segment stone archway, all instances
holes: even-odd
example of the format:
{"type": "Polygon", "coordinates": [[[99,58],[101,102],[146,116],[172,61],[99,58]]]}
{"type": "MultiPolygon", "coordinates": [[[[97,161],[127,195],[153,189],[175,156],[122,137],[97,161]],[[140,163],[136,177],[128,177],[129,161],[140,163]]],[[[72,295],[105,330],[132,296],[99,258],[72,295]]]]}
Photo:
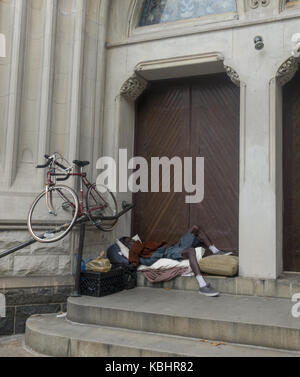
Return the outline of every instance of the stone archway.
{"type": "MultiPolygon", "coordinates": [[[[180,72],[185,79],[193,69],[193,77],[197,71],[200,77],[204,77],[209,64],[213,56],[216,65],[223,73],[227,74],[231,81],[237,86],[241,88],[240,93],[243,98],[245,85],[240,80],[239,74],[230,66],[224,64],[224,59],[217,54],[206,54],[206,55],[190,57],[183,57],[176,59],[163,60],[140,63],[136,68],[134,74],[125,81],[121,87],[119,99],[119,109],[120,113],[118,118],[124,122],[119,125],[119,147],[125,148],[129,149],[128,155],[133,154],[133,145],[132,141],[134,137],[133,126],[135,119],[135,104],[138,99],[144,92],[148,86],[149,81],[159,81],[164,79],[164,74],[170,75],[165,78],[172,79],[170,76],[174,66],[176,66],[176,73],[180,72]],[[130,119],[132,124],[128,125],[128,119],[130,119]],[[131,127],[127,131],[123,131],[127,127],[131,127]],[[125,134],[128,141],[124,142],[125,134]],[[177,67],[181,64],[180,68],[177,67]]],[[[131,198],[125,196],[122,199],[130,200],[131,198]]],[[[234,247],[236,251],[238,247],[235,241],[234,247]]],[[[240,143],[242,151],[244,143],[240,143]]],[[[241,138],[245,134],[241,131],[241,138]]],[[[239,212],[238,205],[237,203],[237,212],[239,212]]],[[[239,163],[239,152],[237,158],[239,163]]],[[[238,125],[240,123],[238,117],[238,125]]]]}
{"type": "MultiPolygon", "coordinates": [[[[145,69],[151,70],[151,66],[153,66],[152,70],[157,72],[157,76],[161,79],[173,78],[171,77],[164,77],[163,73],[159,73],[169,67],[172,68],[172,64],[182,62],[182,71],[183,75],[175,78],[188,77],[186,73],[189,69],[189,65],[193,65],[198,71],[199,75],[205,74],[201,66],[211,62],[213,59],[216,62],[221,62],[220,68],[222,64],[223,70],[235,85],[240,86],[244,85],[240,80],[239,74],[230,66],[224,64],[224,58],[219,54],[206,54],[197,56],[182,57],[175,59],[170,59],[147,62],[138,64],[134,72],[123,84],[120,90],[120,96],[130,101],[136,101],[146,89],[148,85],[148,80],[145,76],[145,69]],[[194,60],[199,60],[197,65],[194,60]]],[[[195,76],[194,72],[191,76],[195,76]]],[[[155,73],[152,73],[155,78],[155,73]]],[[[222,73],[222,70],[218,71],[222,73]]]]}

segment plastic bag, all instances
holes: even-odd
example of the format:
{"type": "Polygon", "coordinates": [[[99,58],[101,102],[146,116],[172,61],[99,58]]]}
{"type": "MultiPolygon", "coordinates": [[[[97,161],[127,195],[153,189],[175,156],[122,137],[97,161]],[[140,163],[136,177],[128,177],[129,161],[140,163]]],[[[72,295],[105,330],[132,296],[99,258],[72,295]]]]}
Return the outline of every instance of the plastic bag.
{"type": "Polygon", "coordinates": [[[109,260],[110,259],[104,258],[104,251],[102,251],[99,257],[94,260],[93,260],[86,264],[86,269],[87,271],[100,272],[109,272],[111,269],[111,264],[109,260]]]}

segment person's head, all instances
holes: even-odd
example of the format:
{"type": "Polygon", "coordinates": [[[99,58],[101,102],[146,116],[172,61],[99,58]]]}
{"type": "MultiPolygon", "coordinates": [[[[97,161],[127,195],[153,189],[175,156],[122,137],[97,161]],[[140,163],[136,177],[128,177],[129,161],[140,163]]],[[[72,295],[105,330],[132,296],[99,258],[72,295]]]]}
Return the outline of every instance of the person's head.
{"type": "Polygon", "coordinates": [[[122,242],[128,249],[131,249],[135,242],[133,239],[127,236],[125,237],[123,237],[119,239],[121,243],[122,242]]]}

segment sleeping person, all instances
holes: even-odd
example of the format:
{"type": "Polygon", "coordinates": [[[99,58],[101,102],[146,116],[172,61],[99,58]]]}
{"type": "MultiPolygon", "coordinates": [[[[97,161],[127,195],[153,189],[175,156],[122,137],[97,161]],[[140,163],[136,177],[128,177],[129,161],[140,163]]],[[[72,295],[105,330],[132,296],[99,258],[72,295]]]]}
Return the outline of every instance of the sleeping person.
{"type": "Polygon", "coordinates": [[[181,237],[177,244],[169,246],[166,241],[159,242],[149,241],[143,243],[139,240],[135,240],[129,237],[123,237],[119,240],[129,249],[129,262],[137,266],[141,264],[146,266],[150,266],[158,260],[162,258],[167,258],[175,260],[183,260],[188,259],[192,270],[196,278],[199,285],[199,293],[206,296],[213,297],[220,295],[211,285],[206,282],[201,274],[198,262],[196,256],[196,252],[195,248],[200,247],[204,247],[210,250],[215,255],[228,255],[233,254],[224,252],[215,247],[203,230],[201,230],[199,226],[194,225],[191,230],[181,237]]]}

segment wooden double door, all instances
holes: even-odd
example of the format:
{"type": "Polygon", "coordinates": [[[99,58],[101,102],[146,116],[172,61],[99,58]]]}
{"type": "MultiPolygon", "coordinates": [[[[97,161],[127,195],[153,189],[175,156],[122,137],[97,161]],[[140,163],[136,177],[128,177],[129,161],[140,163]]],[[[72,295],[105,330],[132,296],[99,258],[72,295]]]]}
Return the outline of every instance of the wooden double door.
{"type": "MultiPolygon", "coordinates": [[[[202,77],[178,80],[170,80],[152,83],[136,104],[135,155],[146,158],[150,168],[151,157],[182,157],[204,157],[205,161],[204,190],[204,199],[201,203],[191,204],[185,204],[186,192],[174,192],[174,174],[171,174],[171,193],[138,193],[134,195],[134,201],[135,207],[133,212],[132,231],[139,234],[143,240],[159,241],[164,240],[174,244],[194,223],[201,226],[217,246],[226,250],[238,250],[239,222],[239,147],[240,91],[230,80],[226,74],[216,74],[202,77]]],[[[195,158],[193,174],[195,179],[195,158]]],[[[149,182],[149,191],[152,186],[149,182]]],[[[149,180],[151,176],[149,167],[149,180]]]]}
{"type": "Polygon", "coordinates": [[[284,198],[283,233],[283,240],[284,270],[289,271],[300,272],[300,69],[296,75],[283,89],[283,186],[284,198]]]}

